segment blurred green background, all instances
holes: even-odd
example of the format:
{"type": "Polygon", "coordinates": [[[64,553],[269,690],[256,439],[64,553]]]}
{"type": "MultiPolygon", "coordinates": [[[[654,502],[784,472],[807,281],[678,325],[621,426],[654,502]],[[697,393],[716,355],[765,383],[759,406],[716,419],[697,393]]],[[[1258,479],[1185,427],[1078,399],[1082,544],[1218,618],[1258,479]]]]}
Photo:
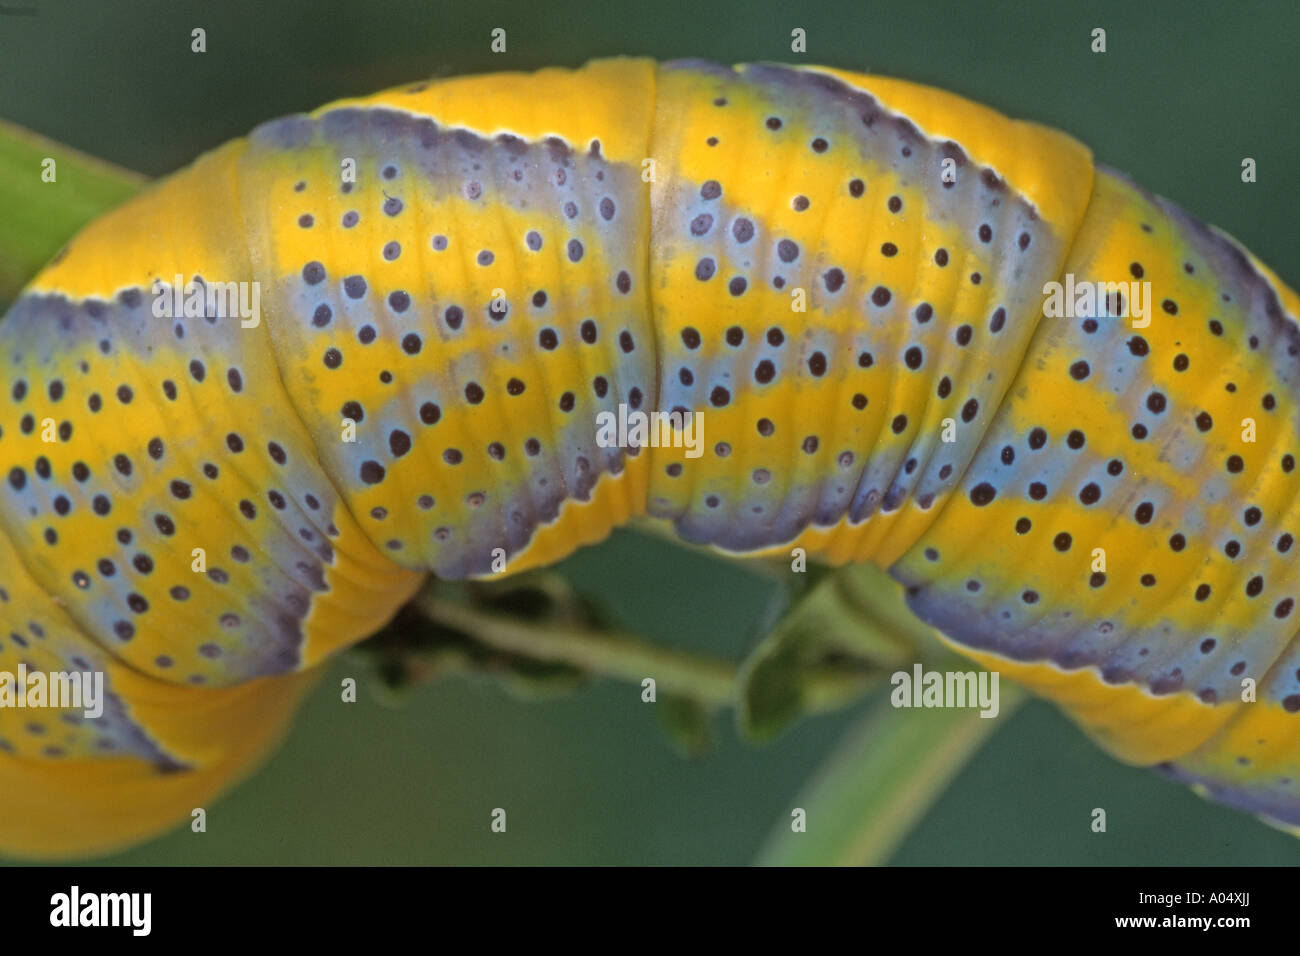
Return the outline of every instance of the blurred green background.
{"type": "MultiPolygon", "coordinates": [[[[1237,237],[1294,286],[1299,282],[1295,157],[1300,154],[1300,85],[1294,80],[1300,5],[1272,3],[886,3],[670,2],[426,3],[415,0],[276,2],[6,0],[0,14],[0,116],[126,167],[158,176],[268,118],[422,77],[580,63],[607,54],[790,61],[790,29],[808,31],[807,61],[898,76],[950,89],[1018,117],[1048,122],[1077,136],[1107,162],[1237,237]],[[508,54],[492,55],[488,36],[495,26],[508,30],[508,54]],[[1242,157],[1258,160],[1259,183],[1240,183],[1242,157]],[[207,54],[189,53],[191,28],[207,30],[207,54]],[[1106,28],[1108,53],[1090,53],[1090,30],[1106,28]]],[[[719,718],[717,749],[700,761],[676,756],[635,687],[601,682],[553,703],[523,703],[484,683],[450,680],[418,691],[402,712],[378,706],[365,682],[357,705],[338,702],[338,679],[362,671],[341,661],[308,702],[283,750],[252,779],[210,809],[207,835],[181,831],[109,860],[124,863],[749,863],[773,827],[785,826],[801,789],[860,711],[802,721],[770,747],[749,747],[719,718]],[[493,807],[509,810],[508,834],[488,832],[493,807]]],[[[1150,774],[1111,762],[1051,707],[1035,701],[1015,713],[902,845],[893,862],[912,864],[1296,864],[1300,843],[1150,774]],[[1094,835],[1087,824],[1092,807],[1107,809],[1109,833],[1094,835]]],[[[565,561],[563,572],[575,587],[614,608],[620,625],[647,637],[739,658],[762,636],[774,598],[772,585],[737,568],[630,532],[565,561]]]]}

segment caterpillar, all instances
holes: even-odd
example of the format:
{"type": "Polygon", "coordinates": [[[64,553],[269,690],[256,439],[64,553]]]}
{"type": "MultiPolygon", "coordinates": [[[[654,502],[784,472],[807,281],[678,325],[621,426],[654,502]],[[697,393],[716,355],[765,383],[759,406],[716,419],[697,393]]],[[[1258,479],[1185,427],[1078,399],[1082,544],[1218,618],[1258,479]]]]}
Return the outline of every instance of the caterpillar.
{"type": "Polygon", "coordinates": [[[426,82],[276,120],[210,153],[87,227],[25,288],[0,325],[0,671],[103,673],[104,714],[0,708],[0,851],[32,857],[98,853],[157,834],[251,769],[275,745],[322,661],[381,628],[428,577],[459,579],[545,566],[638,516],[667,520],[685,541],[754,556],[800,548],[831,564],[874,562],[900,582],[912,612],[965,654],[1056,701],[1108,751],[1283,826],[1300,826],[1300,651],[1295,640],[1300,579],[1289,556],[1300,521],[1295,468],[1300,301],[1238,243],[1102,165],[1075,139],[928,87],[828,68],[611,59],[582,67],[426,82]],[[702,413],[702,448],[598,442],[597,418],[638,411],[702,413]],[[255,285],[261,312],[251,320],[202,293],[234,282],[255,285]],[[1052,283],[1062,283],[1070,315],[1047,315],[1052,283]]]}

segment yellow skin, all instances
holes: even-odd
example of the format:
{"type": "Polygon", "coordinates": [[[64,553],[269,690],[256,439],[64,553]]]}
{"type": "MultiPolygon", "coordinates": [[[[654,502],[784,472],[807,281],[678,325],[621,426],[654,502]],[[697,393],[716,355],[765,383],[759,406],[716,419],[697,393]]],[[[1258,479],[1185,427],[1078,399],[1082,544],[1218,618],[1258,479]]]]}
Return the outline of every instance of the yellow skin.
{"type": "Polygon", "coordinates": [[[670,519],[685,539],[752,555],[803,548],[829,562],[874,561],[905,585],[912,609],[966,653],[1056,700],[1120,759],[1164,769],[1228,802],[1290,824],[1299,822],[1293,598],[1300,591],[1282,540],[1295,521],[1293,354],[1296,295],[1235,245],[1106,170],[1072,139],[924,86],[827,69],[741,68],[622,59],[566,70],[445,80],[336,103],[223,146],[87,228],[30,286],[0,327],[0,477],[0,670],[102,669],[116,705],[93,732],[59,711],[0,709],[0,851],[30,856],[85,855],[131,844],[171,826],[251,769],[280,736],[319,662],[380,628],[431,572],[450,579],[545,566],[639,515],[670,519]],[[704,453],[597,448],[595,415],[619,407],[704,411],[704,453]],[[1042,286],[1069,273],[1078,281],[1150,281],[1155,305],[1148,328],[1097,311],[1044,319],[1042,286]],[[262,322],[154,314],[152,288],[174,278],[259,283],[262,322]],[[1238,699],[1244,678],[1257,683],[1257,703],[1238,699]]]}

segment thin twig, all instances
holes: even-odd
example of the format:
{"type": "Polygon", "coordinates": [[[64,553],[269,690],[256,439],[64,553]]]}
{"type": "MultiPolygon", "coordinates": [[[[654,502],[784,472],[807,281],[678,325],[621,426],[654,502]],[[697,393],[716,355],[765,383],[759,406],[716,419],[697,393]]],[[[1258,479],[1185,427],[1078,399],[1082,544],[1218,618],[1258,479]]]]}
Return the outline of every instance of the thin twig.
{"type": "MultiPolygon", "coordinates": [[[[426,593],[416,600],[417,607],[431,620],[463,632],[494,648],[550,662],[566,663],[603,676],[639,683],[653,677],[658,689],[692,698],[711,707],[733,706],[737,698],[738,665],[726,660],[647,641],[625,633],[528,622],[480,610],[426,593]]],[[[877,675],[826,668],[813,670],[807,677],[807,704],[810,710],[827,710],[844,704],[875,686],[877,675]]]]}

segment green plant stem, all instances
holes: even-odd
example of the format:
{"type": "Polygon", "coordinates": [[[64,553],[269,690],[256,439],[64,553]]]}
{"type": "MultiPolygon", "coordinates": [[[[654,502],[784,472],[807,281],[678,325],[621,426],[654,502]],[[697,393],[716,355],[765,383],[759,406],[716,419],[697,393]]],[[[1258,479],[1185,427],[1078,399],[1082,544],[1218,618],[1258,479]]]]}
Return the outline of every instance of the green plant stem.
{"type": "MultiPolygon", "coordinates": [[[[525,622],[426,594],[418,598],[416,604],[429,619],[463,632],[492,647],[546,661],[566,663],[606,677],[638,683],[650,676],[663,691],[689,697],[712,707],[732,706],[736,702],[739,665],[722,659],[652,643],[624,633],[525,622]]],[[[826,669],[811,677],[813,709],[824,710],[839,706],[871,689],[879,678],[870,675],[846,673],[826,669]]]]}
{"type": "MultiPolygon", "coordinates": [[[[793,833],[788,818],[780,822],[756,860],[761,865],[883,865],[970,759],[1022,702],[1025,693],[1012,684],[999,682],[999,716],[990,719],[969,708],[897,709],[887,697],[880,699],[847,735],[793,805],[806,810],[807,832],[793,833]]],[[[971,669],[955,659],[936,665],[936,669],[971,669]]]]}
{"type": "Polygon", "coordinates": [[[27,280],[56,253],[82,225],[142,189],[147,180],[143,177],[4,121],[0,121],[0,207],[6,219],[0,233],[0,304],[12,299],[27,280]],[[55,161],[53,183],[42,178],[47,158],[55,161]]]}

